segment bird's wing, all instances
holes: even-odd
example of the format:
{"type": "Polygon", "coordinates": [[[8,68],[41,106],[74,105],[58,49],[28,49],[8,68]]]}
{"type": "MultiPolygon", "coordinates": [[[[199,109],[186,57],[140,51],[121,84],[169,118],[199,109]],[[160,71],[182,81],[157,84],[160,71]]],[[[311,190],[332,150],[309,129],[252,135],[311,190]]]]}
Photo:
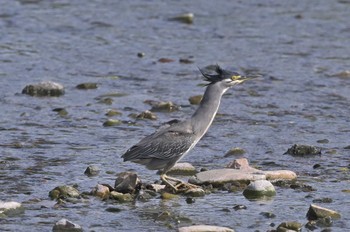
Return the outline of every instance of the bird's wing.
{"type": "Polygon", "coordinates": [[[191,129],[182,124],[182,127],[177,124],[156,132],[148,136],[143,139],[138,143],[129,149],[126,153],[121,156],[125,161],[129,161],[141,159],[148,159],[152,158],[163,159],[169,159],[178,156],[180,156],[190,148],[194,140],[194,135],[191,129]]]}

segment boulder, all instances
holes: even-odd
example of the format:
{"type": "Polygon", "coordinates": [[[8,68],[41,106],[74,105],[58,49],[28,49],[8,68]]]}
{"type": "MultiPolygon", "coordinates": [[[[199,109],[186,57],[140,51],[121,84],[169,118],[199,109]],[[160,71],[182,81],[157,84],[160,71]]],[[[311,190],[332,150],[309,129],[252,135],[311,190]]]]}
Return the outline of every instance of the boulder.
{"type": "Polygon", "coordinates": [[[341,214],[333,210],[329,209],[313,204],[311,204],[308,211],[306,216],[308,220],[316,220],[316,219],[329,217],[333,219],[339,219],[341,216],[341,214]]]}
{"type": "Polygon", "coordinates": [[[55,225],[53,227],[52,231],[55,232],[82,232],[83,230],[81,226],[66,219],[62,219],[55,223],[55,225]]]}
{"type": "Polygon", "coordinates": [[[37,84],[32,84],[25,86],[26,87],[22,90],[22,94],[26,94],[32,96],[45,97],[43,96],[54,97],[60,96],[64,94],[64,88],[61,84],[50,81],[45,81],[47,82],[41,82],[37,84]]]}
{"type": "Polygon", "coordinates": [[[23,208],[21,203],[15,202],[14,201],[8,202],[0,201],[0,218],[4,216],[15,216],[24,212],[24,208],[23,208]]]}
{"type": "Polygon", "coordinates": [[[132,193],[134,192],[137,185],[141,183],[141,180],[139,179],[137,174],[133,172],[121,172],[123,173],[119,173],[115,182],[115,187],[114,185],[115,191],[123,193],[132,193]]]}
{"type": "Polygon", "coordinates": [[[243,192],[243,194],[246,198],[250,199],[254,199],[264,197],[271,197],[277,194],[276,193],[274,186],[269,181],[265,180],[256,180],[258,181],[251,182],[243,192]]]}
{"type": "Polygon", "coordinates": [[[234,232],[234,230],[226,227],[217,226],[207,225],[193,225],[195,226],[180,227],[178,231],[181,232],[234,232]]]}

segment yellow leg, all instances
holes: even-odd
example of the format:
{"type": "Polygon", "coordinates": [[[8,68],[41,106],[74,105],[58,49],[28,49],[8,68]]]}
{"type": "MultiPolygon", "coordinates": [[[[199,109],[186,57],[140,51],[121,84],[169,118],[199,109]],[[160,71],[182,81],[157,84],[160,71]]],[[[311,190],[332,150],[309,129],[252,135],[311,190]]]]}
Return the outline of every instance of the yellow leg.
{"type": "Polygon", "coordinates": [[[167,176],[166,174],[163,174],[160,176],[162,181],[164,182],[176,192],[178,192],[180,190],[185,191],[183,190],[187,190],[191,188],[199,188],[199,186],[188,183],[185,182],[179,179],[167,176]],[[171,181],[175,182],[175,185],[169,182],[171,181]]]}

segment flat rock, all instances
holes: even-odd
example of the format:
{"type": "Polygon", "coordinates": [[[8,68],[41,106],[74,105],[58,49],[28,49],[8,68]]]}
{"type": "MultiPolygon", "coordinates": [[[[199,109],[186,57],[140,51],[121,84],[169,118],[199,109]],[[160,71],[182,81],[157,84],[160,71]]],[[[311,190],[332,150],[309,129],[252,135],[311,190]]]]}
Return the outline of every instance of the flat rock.
{"type": "Polygon", "coordinates": [[[195,226],[181,227],[180,227],[178,231],[181,232],[234,232],[234,230],[226,227],[215,226],[209,225],[193,225],[195,226]]]}
{"type": "Polygon", "coordinates": [[[64,88],[61,84],[50,81],[45,81],[47,82],[41,82],[37,84],[32,84],[25,86],[26,87],[22,90],[22,94],[26,94],[32,96],[36,96],[40,97],[47,96],[52,96],[56,97],[64,94],[64,88]]]}
{"type": "Polygon", "coordinates": [[[1,218],[3,214],[3,216],[15,216],[19,214],[24,212],[24,208],[23,208],[21,203],[12,201],[10,202],[8,202],[0,201],[0,218],[1,218]]]}
{"type": "Polygon", "coordinates": [[[220,186],[225,184],[226,183],[243,182],[248,183],[252,181],[259,180],[265,180],[266,176],[262,174],[255,174],[249,171],[249,172],[233,169],[214,169],[216,170],[211,170],[198,173],[193,177],[189,179],[189,182],[195,184],[212,184],[215,186],[220,186]]]}
{"type": "Polygon", "coordinates": [[[338,219],[341,217],[340,213],[337,212],[333,210],[329,209],[313,204],[311,204],[307,213],[307,215],[306,215],[308,220],[314,220],[322,218],[329,217],[333,219],[338,219]]]}
{"type": "Polygon", "coordinates": [[[55,232],[82,232],[83,230],[81,226],[66,219],[62,219],[55,223],[55,225],[53,227],[52,231],[55,232]]]}
{"type": "Polygon", "coordinates": [[[176,175],[191,176],[197,173],[197,171],[195,167],[192,164],[188,163],[176,163],[167,173],[167,174],[172,175],[176,175]]]}

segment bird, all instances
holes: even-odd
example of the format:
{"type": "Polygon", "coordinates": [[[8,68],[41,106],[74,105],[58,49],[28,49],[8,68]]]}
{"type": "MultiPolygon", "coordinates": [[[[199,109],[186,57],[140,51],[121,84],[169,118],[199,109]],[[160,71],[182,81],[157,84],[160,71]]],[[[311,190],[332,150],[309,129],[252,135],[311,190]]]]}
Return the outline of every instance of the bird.
{"type": "Polygon", "coordinates": [[[205,134],[211,125],[219,108],[222,96],[229,88],[255,77],[248,77],[235,72],[223,69],[218,65],[214,65],[214,73],[205,71],[199,68],[204,80],[206,88],[200,104],[192,116],[182,121],[174,120],[170,123],[161,127],[156,131],[140,140],[137,144],[128,149],[122,156],[124,162],[129,161],[140,164],[151,170],[159,170],[161,180],[176,192],[179,190],[180,185],[189,184],[165,174],[182,158],[191,151],[205,134]],[[176,184],[170,182],[181,183],[176,184]]]}

